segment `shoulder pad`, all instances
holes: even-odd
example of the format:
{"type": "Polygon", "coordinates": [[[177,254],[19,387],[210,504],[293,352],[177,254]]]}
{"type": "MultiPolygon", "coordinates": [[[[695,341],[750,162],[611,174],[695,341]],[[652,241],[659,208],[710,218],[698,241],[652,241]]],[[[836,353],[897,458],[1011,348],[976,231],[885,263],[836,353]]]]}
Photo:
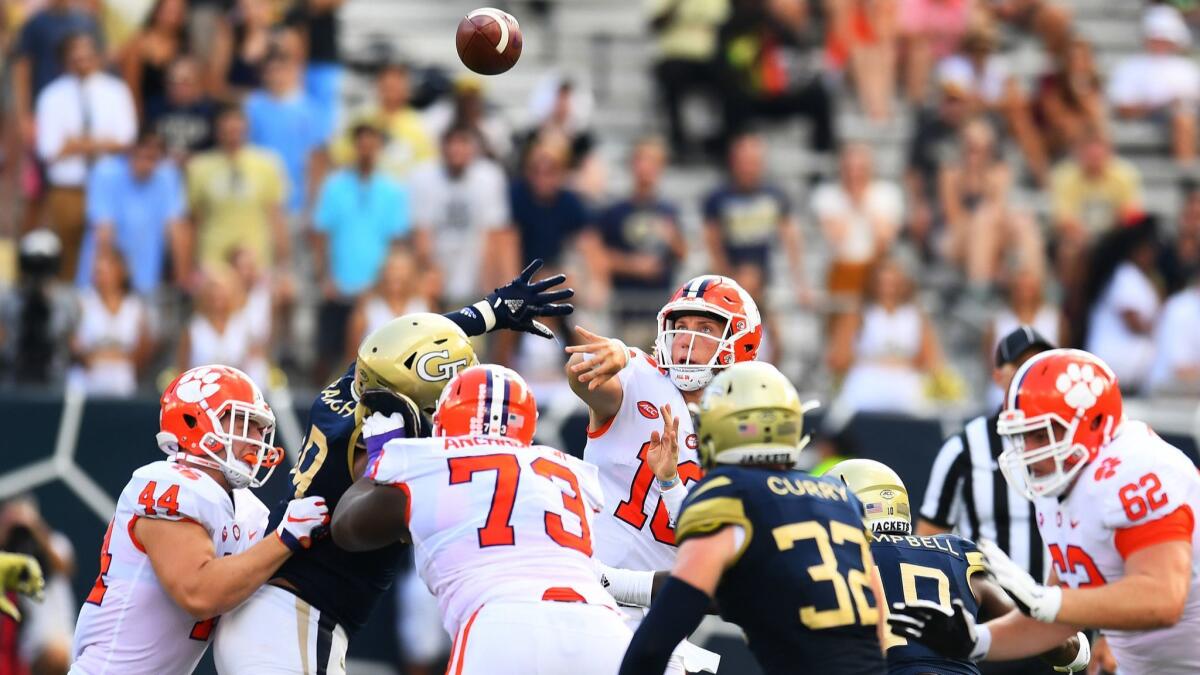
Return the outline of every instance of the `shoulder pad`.
{"type": "Polygon", "coordinates": [[[233,513],[234,503],[229,494],[213,479],[202,471],[175,462],[159,461],[142,467],[135,471],[131,479],[120,495],[118,508],[124,508],[135,516],[177,521],[190,520],[197,522],[211,533],[233,513]]]}

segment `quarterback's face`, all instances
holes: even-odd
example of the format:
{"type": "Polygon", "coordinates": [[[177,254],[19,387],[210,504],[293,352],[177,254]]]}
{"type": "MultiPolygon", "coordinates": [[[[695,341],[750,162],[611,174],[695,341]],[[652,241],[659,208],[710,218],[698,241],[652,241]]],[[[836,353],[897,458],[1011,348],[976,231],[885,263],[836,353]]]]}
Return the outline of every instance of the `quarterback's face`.
{"type": "Polygon", "coordinates": [[[674,328],[683,332],[674,334],[672,345],[672,363],[679,365],[699,365],[708,364],[717,351],[724,332],[724,326],[721,321],[703,316],[683,316],[674,320],[674,328]]]}

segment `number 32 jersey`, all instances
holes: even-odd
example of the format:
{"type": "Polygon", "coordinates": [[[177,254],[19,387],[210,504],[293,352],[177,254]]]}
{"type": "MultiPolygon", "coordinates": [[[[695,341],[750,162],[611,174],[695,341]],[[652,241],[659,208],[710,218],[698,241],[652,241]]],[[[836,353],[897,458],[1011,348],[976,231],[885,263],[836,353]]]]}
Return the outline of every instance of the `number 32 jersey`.
{"type": "Polygon", "coordinates": [[[622,403],[616,415],[596,430],[589,430],[583,459],[599,468],[603,490],[609,502],[597,521],[595,534],[598,559],[613,567],[641,570],[670,570],[676,555],[674,530],[646,455],[652,431],[662,433],[664,424],[658,408],[669,404],[679,424],[679,477],[689,488],[702,477],[697,452],[698,442],[684,399],[671,380],[656,367],[649,356],[635,349],[635,357],[617,374],[623,389],[622,403]]]}
{"type": "Polygon", "coordinates": [[[267,533],[268,508],[247,489],[234,490],[232,496],[206,473],[172,461],[157,461],[136,470],[118,498],[116,511],[104,537],[100,560],[100,573],[80,612],[74,637],[72,674],[77,675],[191,673],[207,648],[216,618],[198,622],[174,602],[160,584],[148,557],[133,532],[136,521],[145,518],[195,522],[210,535],[217,556],[236,554],[259,542],[267,533]]]}
{"type": "Polygon", "coordinates": [[[488,602],[581,601],[615,608],[616,603],[599,582],[593,561],[592,518],[604,505],[595,467],[546,446],[527,446],[503,437],[440,437],[390,441],[370,466],[367,475],[378,484],[402,489],[408,496],[408,526],[414,548],[416,569],[437,599],[446,630],[453,636],[474,612],[488,602]]]}
{"type": "Polygon", "coordinates": [[[1176,675],[1200,673],[1200,534],[1195,526],[1195,516],[1200,513],[1200,473],[1183,453],[1160,438],[1144,422],[1126,421],[1116,436],[1081,473],[1066,499],[1040,498],[1035,501],[1038,525],[1059,579],[1070,588],[1092,587],[1115,582],[1123,577],[1126,558],[1147,546],[1170,541],[1189,541],[1192,546],[1192,566],[1187,603],[1181,620],[1170,628],[1142,631],[1104,630],[1123,675],[1176,675]]]}

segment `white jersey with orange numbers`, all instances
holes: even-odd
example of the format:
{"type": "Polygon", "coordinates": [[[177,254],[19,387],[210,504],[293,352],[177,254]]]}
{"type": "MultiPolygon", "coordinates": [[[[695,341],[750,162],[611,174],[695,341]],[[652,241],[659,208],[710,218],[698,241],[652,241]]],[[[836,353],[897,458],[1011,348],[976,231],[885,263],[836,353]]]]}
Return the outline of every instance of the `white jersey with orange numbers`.
{"type": "Polygon", "coordinates": [[[1192,566],[1187,603],[1180,622],[1169,628],[1140,631],[1104,630],[1123,675],[1179,675],[1200,673],[1200,529],[1195,528],[1194,515],[1200,513],[1200,473],[1183,453],[1160,438],[1144,423],[1126,420],[1115,437],[1082,472],[1065,500],[1048,497],[1036,499],[1038,525],[1059,579],[1071,588],[1084,588],[1116,582],[1125,575],[1125,559],[1147,546],[1171,540],[1191,541],[1192,566]]]}
{"type": "Polygon", "coordinates": [[[203,527],[212,540],[217,556],[237,554],[267,536],[268,508],[247,489],[234,490],[231,496],[216,480],[199,470],[171,461],[158,461],[137,469],[119,497],[116,511],[105,535],[100,556],[100,573],[80,612],[74,637],[72,675],[155,675],[193,672],[207,648],[216,618],[198,622],[167,595],[133,530],[140,518],[191,521],[203,527]]]}
{"type": "Polygon", "coordinates": [[[589,431],[583,459],[599,468],[601,484],[608,501],[605,511],[597,520],[595,533],[597,557],[609,566],[636,570],[670,570],[675,560],[674,532],[656,480],[645,456],[652,431],[662,433],[663,425],[659,408],[669,404],[679,423],[679,476],[686,487],[700,480],[702,473],[697,454],[698,441],[684,399],[669,377],[660,371],[649,356],[634,348],[635,357],[617,374],[624,393],[619,411],[598,429],[589,431]]]}
{"type": "Polygon", "coordinates": [[[593,559],[592,518],[604,505],[595,467],[546,446],[526,446],[507,438],[466,436],[391,440],[367,470],[374,482],[404,490],[409,498],[408,522],[415,553],[416,569],[438,601],[445,628],[453,636],[478,609],[486,604],[554,601],[575,602],[614,608],[616,603],[599,582],[593,559]]]}

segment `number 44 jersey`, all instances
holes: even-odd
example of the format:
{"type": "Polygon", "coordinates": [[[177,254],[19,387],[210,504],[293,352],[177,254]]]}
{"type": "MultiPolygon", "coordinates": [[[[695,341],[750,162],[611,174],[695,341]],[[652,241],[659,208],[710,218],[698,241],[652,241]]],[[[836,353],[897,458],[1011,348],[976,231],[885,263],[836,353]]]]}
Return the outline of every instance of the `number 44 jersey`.
{"type": "Polygon", "coordinates": [[[143,518],[191,522],[203,528],[212,541],[216,556],[237,554],[262,540],[267,534],[268,509],[247,489],[233,490],[232,495],[206,473],[172,461],[157,461],[137,469],[119,496],[116,511],[103,540],[100,559],[100,573],[79,614],[74,638],[72,675],[192,673],[208,645],[217,618],[198,622],[172,600],[159,582],[150,561],[135,533],[135,523],[143,518]]]}
{"type": "Polygon", "coordinates": [[[1200,473],[1183,453],[1160,438],[1144,422],[1126,421],[1109,444],[1085,467],[1065,499],[1046,497],[1035,500],[1038,526],[1060,581],[1071,588],[1085,588],[1116,582],[1125,575],[1125,559],[1144,548],[1168,541],[1189,541],[1192,548],[1191,575],[1185,610],[1179,622],[1170,628],[1142,631],[1103,630],[1124,675],[1176,675],[1200,673],[1200,535],[1194,521],[1200,510],[1200,473]]]}
{"type": "Polygon", "coordinates": [[[464,437],[391,440],[367,469],[373,482],[403,490],[409,498],[407,518],[418,572],[438,601],[446,631],[455,636],[472,615],[487,603],[539,603],[543,601],[577,602],[615,608],[615,601],[601,585],[592,558],[592,518],[604,506],[595,467],[546,446],[525,446],[506,437],[464,437]]]}

